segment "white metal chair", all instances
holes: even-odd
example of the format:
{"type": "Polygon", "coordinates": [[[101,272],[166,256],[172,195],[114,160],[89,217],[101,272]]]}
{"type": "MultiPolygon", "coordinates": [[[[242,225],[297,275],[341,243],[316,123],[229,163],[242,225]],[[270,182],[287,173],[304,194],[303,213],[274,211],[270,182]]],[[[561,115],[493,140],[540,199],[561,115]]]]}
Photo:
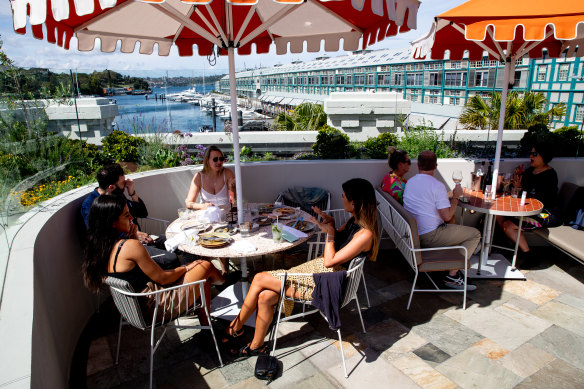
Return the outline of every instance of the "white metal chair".
{"type": "MultiPolygon", "coordinates": [[[[326,316],[317,309],[305,310],[306,306],[311,306],[311,300],[296,299],[285,295],[284,281],[286,277],[286,273],[277,273],[281,280],[280,303],[278,307],[274,341],[272,354],[275,354],[279,323],[292,320],[299,317],[308,315],[317,312],[321,313],[321,316],[328,322],[326,316]],[[281,316],[284,300],[292,301],[303,304],[302,311],[303,312],[285,317],[281,316]]],[[[347,274],[347,280],[344,298],[341,304],[341,308],[346,307],[351,301],[355,300],[357,306],[357,310],[362,325],[363,333],[367,333],[366,332],[357,295],[357,290],[362,277],[363,267],[366,257],[365,255],[356,256],[351,262],[347,274]]],[[[340,351],[342,359],[345,377],[348,377],[344,355],[342,339],[340,329],[337,332],[340,345],[340,351]]],[[[287,273],[288,280],[292,276],[312,276],[312,274],[304,273],[287,273]]],[[[294,291],[295,287],[293,281],[291,287],[294,291]]]]}
{"type": "MultiPolygon", "coordinates": [[[[325,235],[323,232],[318,232],[316,235],[316,240],[308,243],[309,249],[307,260],[311,260],[318,257],[324,253],[325,235]]],[[[330,210],[325,213],[335,218],[335,228],[339,228],[346,223],[347,219],[348,221],[352,215],[348,212],[343,209],[337,209],[333,210],[330,210]]],[[[364,273],[362,273],[362,280],[364,287],[367,303],[367,307],[370,308],[371,307],[365,278],[364,273]]]]}
{"type": "Polygon", "coordinates": [[[161,219],[152,217],[147,217],[145,218],[139,218],[138,221],[142,231],[152,234],[158,235],[160,236],[164,235],[167,228],[170,223],[168,220],[161,219]]]}
{"type": "Polygon", "coordinates": [[[147,293],[135,293],[131,285],[126,281],[113,277],[107,277],[105,282],[109,287],[115,304],[121,315],[119,329],[116,357],[116,365],[118,364],[122,330],[122,326],[128,324],[142,330],[150,330],[150,376],[149,387],[152,388],[153,376],[153,362],[154,354],[163,338],[168,326],[181,329],[186,328],[211,330],[221,368],[223,364],[207,307],[204,303],[205,299],[204,284],[206,280],[202,280],[147,293]],[[199,308],[204,309],[209,325],[205,326],[199,325],[180,325],[178,318],[191,315],[199,308]],[[141,310],[138,297],[155,296],[156,302],[151,324],[146,321],[141,310]],[[186,288],[185,301],[179,301],[176,308],[171,299],[165,299],[164,294],[170,294],[173,290],[186,288]],[[200,300],[199,304],[195,301],[189,305],[189,296],[194,295],[195,288],[199,288],[200,300]],[[155,331],[156,327],[165,327],[162,335],[155,340],[155,331]],[[162,307],[163,311],[159,313],[159,301],[170,301],[162,307]],[[178,307],[179,317],[169,317],[171,312],[176,311],[178,307]]]}
{"type": "Polygon", "coordinates": [[[452,246],[428,248],[421,248],[419,240],[417,220],[392,197],[379,188],[375,191],[378,204],[378,212],[382,226],[415,273],[406,310],[409,310],[414,292],[440,292],[463,293],[463,309],[466,309],[467,283],[467,271],[464,271],[464,286],[462,290],[440,288],[428,273],[436,271],[444,271],[460,269],[468,269],[467,249],[463,246],[452,246]],[[424,273],[432,284],[435,289],[416,289],[419,272],[424,273]]]}

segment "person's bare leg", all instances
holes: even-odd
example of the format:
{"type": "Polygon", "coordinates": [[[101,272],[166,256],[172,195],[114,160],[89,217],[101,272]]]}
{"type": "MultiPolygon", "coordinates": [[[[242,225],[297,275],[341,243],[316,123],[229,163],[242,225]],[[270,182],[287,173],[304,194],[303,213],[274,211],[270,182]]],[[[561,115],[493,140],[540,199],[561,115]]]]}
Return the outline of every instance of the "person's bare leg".
{"type": "MultiPolygon", "coordinates": [[[[510,220],[506,218],[501,216],[497,216],[496,220],[498,225],[502,228],[505,234],[511,241],[515,243],[517,239],[518,226],[510,220]]],[[[522,252],[529,252],[530,250],[529,246],[523,234],[521,234],[519,240],[519,247],[522,252]]]]}
{"type": "Polygon", "coordinates": [[[273,318],[274,312],[274,308],[278,301],[279,293],[269,290],[263,290],[259,296],[257,310],[256,325],[253,339],[250,344],[250,348],[256,350],[264,345],[264,339],[266,335],[273,318]]]}
{"type": "Polygon", "coordinates": [[[226,276],[229,272],[229,259],[227,258],[219,258],[219,260],[221,268],[221,272],[222,276],[226,276]]]}
{"type": "MultiPolygon", "coordinates": [[[[249,319],[255,310],[258,309],[258,302],[260,293],[265,290],[269,290],[279,294],[281,284],[281,280],[267,273],[259,273],[254,278],[251,285],[238,316],[230,323],[228,331],[230,335],[240,330],[245,322],[249,319]]],[[[289,287],[285,294],[290,295],[289,287]]],[[[294,293],[298,296],[298,292],[294,293]]]]}

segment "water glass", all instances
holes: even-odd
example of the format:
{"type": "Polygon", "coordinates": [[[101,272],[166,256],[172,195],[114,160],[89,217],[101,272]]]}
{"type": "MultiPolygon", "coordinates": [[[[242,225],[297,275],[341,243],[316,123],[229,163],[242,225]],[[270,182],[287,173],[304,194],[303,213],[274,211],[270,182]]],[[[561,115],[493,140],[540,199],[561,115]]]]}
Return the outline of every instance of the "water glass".
{"type": "Polygon", "coordinates": [[[251,226],[251,224],[249,223],[242,223],[244,224],[240,224],[239,228],[241,236],[241,237],[245,238],[250,236],[251,226]]]}
{"type": "Polygon", "coordinates": [[[520,187],[513,187],[511,191],[511,197],[514,198],[518,198],[522,188],[520,187]]]}
{"type": "Polygon", "coordinates": [[[190,210],[186,208],[179,208],[178,211],[178,215],[179,219],[184,220],[188,219],[189,218],[190,210]]]}
{"type": "Polygon", "coordinates": [[[488,203],[492,202],[492,189],[491,185],[486,185],[484,193],[484,201],[488,203]]]}
{"type": "Polygon", "coordinates": [[[282,239],[282,227],[276,223],[274,224],[272,224],[272,233],[273,241],[276,243],[280,243],[282,239]]]}

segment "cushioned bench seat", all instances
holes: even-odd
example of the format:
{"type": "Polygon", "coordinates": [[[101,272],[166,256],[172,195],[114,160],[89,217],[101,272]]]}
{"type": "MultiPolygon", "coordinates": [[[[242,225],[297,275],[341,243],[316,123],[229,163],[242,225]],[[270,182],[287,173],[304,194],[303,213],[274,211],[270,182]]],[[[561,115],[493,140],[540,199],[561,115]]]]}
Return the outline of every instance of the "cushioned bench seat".
{"type": "Polygon", "coordinates": [[[566,252],[576,259],[584,263],[584,231],[574,229],[569,226],[561,226],[545,229],[535,230],[535,233],[539,236],[545,239],[555,246],[566,252]]]}

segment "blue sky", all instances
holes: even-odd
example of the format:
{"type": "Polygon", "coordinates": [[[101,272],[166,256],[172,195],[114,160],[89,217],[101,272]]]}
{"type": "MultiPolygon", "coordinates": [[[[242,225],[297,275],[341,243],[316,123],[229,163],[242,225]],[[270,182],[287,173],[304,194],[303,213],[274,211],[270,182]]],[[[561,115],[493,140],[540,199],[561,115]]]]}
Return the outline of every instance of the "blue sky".
{"type": "MultiPolygon", "coordinates": [[[[64,50],[58,46],[33,38],[28,27],[26,36],[13,33],[12,14],[9,1],[2,1],[0,8],[0,35],[4,43],[3,50],[14,62],[16,66],[28,68],[33,67],[48,68],[57,72],[67,72],[71,69],[80,72],[109,69],[125,74],[141,76],[159,76],[168,72],[169,76],[210,74],[227,73],[228,66],[227,57],[218,57],[215,66],[211,67],[205,57],[196,56],[190,57],[179,57],[174,48],[169,57],[160,57],[154,54],[150,55],[114,53],[103,53],[99,51],[87,52],[80,52],[76,50],[77,45],[76,40],[72,40],[70,50],[64,50]]],[[[462,3],[466,0],[424,0],[421,5],[418,17],[418,29],[387,39],[369,47],[373,49],[408,47],[411,41],[428,32],[434,16],[462,3]]],[[[312,60],[320,54],[314,53],[275,55],[275,49],[270,54],[242,56],[236,56],[235,62],[237,70],[256,67],[268,67],[280,63],[284,64],[299,59],[305,61],[312,60]]],[[[342,55],[346,52],[341,51],[326,54],[332,56],[342,55]]]]}

